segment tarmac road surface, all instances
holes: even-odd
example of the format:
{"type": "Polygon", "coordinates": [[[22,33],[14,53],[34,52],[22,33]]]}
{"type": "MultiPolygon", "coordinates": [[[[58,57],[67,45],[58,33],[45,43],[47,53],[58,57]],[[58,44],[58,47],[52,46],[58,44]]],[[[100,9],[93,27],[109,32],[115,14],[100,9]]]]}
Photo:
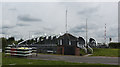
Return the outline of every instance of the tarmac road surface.
{"type": "MultiPolygon", "coordinates": [[[[72,62],[81,63],[94,63],[107,64],[118,65],[118,57],[106,57],[98,56],[100,57],[96,56],[88,56],[90,57],[82,56],[78,56],[64,55],[52,55],[42,54],[38,54],[38,56],[35,56],[35,53],[32,57],[28,57],[28,59],[36,59],[45,60],[49,60],[62,61],[72,62]]],[[[119,58],[120,60],[120,57],[119,58]]]]}

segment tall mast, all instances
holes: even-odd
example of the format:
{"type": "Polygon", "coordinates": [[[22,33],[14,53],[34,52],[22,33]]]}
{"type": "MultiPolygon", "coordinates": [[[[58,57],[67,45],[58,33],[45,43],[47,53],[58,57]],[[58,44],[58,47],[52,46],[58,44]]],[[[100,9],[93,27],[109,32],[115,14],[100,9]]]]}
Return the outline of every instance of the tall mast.
{"type": "Polygon", "coordinates": [[[67,9],[66,11],[66,26],[65,24],[66,30],[66,34],[68,32],[67,29],[67,9]]]}
{"type": "Polygon", "coordinates": [[[105,37],[104,36],[105,42],[106,45],[106,23],[105,26],[105,31],[104,35],[105,37]]]}
{"type": "Polygon", "coordinates": [[[87,38],[88,40],[87,33],[87,17],[86,20],[86,47],[87,45],[87,38]]]}

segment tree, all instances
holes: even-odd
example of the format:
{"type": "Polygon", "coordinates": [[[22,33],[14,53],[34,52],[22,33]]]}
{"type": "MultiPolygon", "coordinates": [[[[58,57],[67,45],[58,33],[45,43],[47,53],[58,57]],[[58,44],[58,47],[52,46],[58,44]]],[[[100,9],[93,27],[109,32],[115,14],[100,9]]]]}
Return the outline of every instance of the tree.
{"type": "Polygon", "coordinates": [[[21,39],[16,42],[18,43],[23,41],[22,37],[21,39]]]}
{"type": "Polygon", "coordinates": [[[2,49],[5,50],[5,48],[8,44],[7,43],[7,39],[3,37],[2,39],[1,37],[2,41],[2,49]]]}
{"type": "Polygon", "coordinates": [[[7,44],[11,44],[15,43],[15,38],[14,37],[10,37],[11,38],[8,38],[7,42],[9,43],[7,44]]]}

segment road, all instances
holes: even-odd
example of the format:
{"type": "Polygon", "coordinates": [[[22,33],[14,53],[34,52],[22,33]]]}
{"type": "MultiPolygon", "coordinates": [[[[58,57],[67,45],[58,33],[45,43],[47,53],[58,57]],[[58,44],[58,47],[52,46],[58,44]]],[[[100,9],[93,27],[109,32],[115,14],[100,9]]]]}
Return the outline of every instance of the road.
{"type": "Polygon", "coordinates": [[[71,56],[65,55],[67,56],[63,55],[50,55],[42,54],[38,54],[37,58],[34,54],[32,57],[28,57],[28,59],[36,59],[45,60],[49,60],[62,61],[70,62],[83,63],[94,63],[107,64],[118,65],[118,57],[102,57],[98,56],[100,57],[96,56],[90,56],[92,57],[88,56],[90,57],[82,56],[71,56]]]}

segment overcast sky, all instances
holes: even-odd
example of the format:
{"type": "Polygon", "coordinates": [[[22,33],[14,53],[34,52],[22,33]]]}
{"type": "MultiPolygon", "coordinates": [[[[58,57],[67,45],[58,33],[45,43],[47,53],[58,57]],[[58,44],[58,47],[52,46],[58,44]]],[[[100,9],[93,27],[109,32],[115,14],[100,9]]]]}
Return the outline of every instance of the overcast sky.
{"type": "Polygon", "coordinates": [[[0,14],[0,18],[2,18],[2,20],[0,19],[1,23],[2,22],[0,30],[0,34],[6,35],[13,36],[17,39],[24,38],[24,39],[29,38],[29,34],[31,38],[33,34],[34,35],[44,35],[45,33],[48,35],[57,35],[60,33],[64,34],[65,32],[65,16],[66,8],[68,11],[68,32],[78,37],[79,36],[85,38],[85,30],[86,18],[88,19],[87,24],[88,22],[88,38],[92,37],[96,39],[99,42],[104,42],[104,39],[105,23],[107,27],[107,42],[111,36],[113,41],[118,41],[118,6],[117,2],[101,2],[96,3],[88,2],[38,2],[40,3],[34,2],[29,3],[27,2],[23,2],[19,3],[15,2],[14,3],[6,2],[7,3],[2,3],[2,6],[0,3],[0,8],[2,8],[2,17],[0,14]]]}

